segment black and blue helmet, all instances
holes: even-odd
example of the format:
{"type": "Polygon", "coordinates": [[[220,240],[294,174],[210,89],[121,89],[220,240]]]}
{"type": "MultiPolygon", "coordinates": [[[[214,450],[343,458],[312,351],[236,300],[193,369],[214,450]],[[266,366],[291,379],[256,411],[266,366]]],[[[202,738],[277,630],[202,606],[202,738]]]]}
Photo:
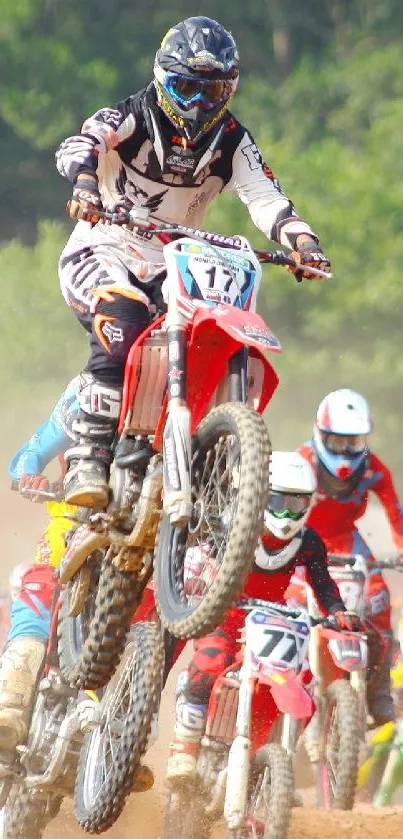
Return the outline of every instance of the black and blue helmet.
{"type": "Polygon", "coordinates": [[[160,48],[156,54],[154,66],[154,84],[156,89],[158,105],[175,127],[178,133],[187,141],[194,144],[222,118],[237,87],[239,75],[239,59],[236,44],[231,34],[220,24],[208,17],[190,17],[170,29],[164,37],[160,48]]]}

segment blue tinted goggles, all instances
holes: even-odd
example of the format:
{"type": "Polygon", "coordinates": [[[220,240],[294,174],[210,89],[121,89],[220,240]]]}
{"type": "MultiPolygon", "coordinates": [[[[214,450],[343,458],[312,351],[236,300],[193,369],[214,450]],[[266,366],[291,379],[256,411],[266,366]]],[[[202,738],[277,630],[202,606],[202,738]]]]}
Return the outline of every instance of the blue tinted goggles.
{"type": "Polygon", "coordinates": [[[174,73],[167,73],[164,82],[164,87],[171,97],[185,110],[190,109],[196,104],[206,110],[214,109],[219,104],[224,104],[231,95],[231,83],[226,80],[209,80],[184,76],[174,73]]]}

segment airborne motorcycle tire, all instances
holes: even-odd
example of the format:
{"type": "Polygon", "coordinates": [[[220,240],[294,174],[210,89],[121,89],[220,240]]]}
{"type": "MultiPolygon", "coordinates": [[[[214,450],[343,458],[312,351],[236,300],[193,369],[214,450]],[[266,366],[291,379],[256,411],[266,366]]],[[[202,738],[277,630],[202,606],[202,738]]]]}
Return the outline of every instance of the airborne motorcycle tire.
{"type": "Polygon", "coordinates": [[[173,527],[166,516],[162,518],[156,547],[155,586],[156,604],[164,628],[177,638],[196,638],[206,634],[220,624],[227,612],[241,592],[252,565],[257,542],[262,528],[264,511],[268,503],[271,444],[263,418],[243,403],[228,403],[215,408],[202,420],[193,440],[192,477],[193,499],[197,500],[198,481],[204,474],[204,468],[210,453],[215,451],[221,439],[228,437],[235,441],[238,451],[238,461],[237,498],[230,522],[226,529],[227,542],[217,575],[203,597],[197,604],[187,602],[183,587],[183,570],[189,527],[173,527]]]}
{"type": "Polygon", "coordinates": [[[105,686],[115,671],[123,652],[138,596],[136,590],[136,580],[133,574],[122,572],[111,561],[103,560],[96,588],[90,596],[84,611],[74,618],[69,615],[72,581],[68,583],[62,594],[58,626],[58,652],[61,671],[67,682],[78,689],[97,689],[105,686]]]}
{"type": "Polygon", "coordinates": [[[158,713],[164,673],[164,651],[162,633],[155,623],[139,622],[132,627],[129,640],[117,670],[106,688],[101,701],[101,726],[85,737],[81,750],[75,788],[75,815],[80,826],[89,833],[100,833],[110,828],[121,813],[127,797],[133,789],[136,772],[139,768],[141,758],[147,750],[153,719],[158,713]],[[116,735],[105,772],[105,752],[115,731],[116,735]]]}

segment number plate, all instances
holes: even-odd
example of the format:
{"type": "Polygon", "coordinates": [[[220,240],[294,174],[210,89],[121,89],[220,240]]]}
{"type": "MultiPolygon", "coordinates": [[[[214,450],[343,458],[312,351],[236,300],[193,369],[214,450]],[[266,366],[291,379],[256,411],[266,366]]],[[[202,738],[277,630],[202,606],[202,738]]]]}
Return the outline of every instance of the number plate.
{"type": "Polygon", "coordinates": [[[213,303],[225,303],[245,308],[252,294],[256,279],[256,267],[250,259],[238,253],[234,253],[229,249],[213,248],[200,244],[189,244],[185,242],[179,244],[175,256],[187,293],[192,297],[197,297],[201,295],[204,300],[213,303]]]}
{"type": "Polygon", "coordinates": [[[342,570],[336,566],[329,566],[329,574],[336,583],[339,589],[341,597],[347,610],[356,612],[361,614],[364,604],[364,590],[365,580],[362,573],[347,569],[342,570]]]}
{"type": "Polygon", "coordinates": [[[272,664],[277,666],[289,667],[297,671],[301,668],[306,655],[309,641],[309,627],[305,622],[278,617],[255,609],[247,618],[245,622],[246,632],[246,642],[255,657],[259,662],[272,664]]]}

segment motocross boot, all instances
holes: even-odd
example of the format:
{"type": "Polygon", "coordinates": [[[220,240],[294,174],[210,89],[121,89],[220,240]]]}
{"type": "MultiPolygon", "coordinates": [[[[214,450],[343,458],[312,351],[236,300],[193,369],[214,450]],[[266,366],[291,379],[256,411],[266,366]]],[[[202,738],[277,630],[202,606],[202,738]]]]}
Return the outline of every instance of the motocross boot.
{"type": "Polygon", "coordinates": [[[176,706],[176,720],[174,728],[174,739],[170,746],[170,751],[167,766],[167,781],[170,786],[186,783],[190,783],[196,779],[196,773],[197,759],[200,751],[201,741],[205,730],[207,715],[207,704],[197,704],[187,701],[185,694],[181,694],[177,697],[176,706]]]}
{"type": "Polygon", "coordinates": [[[82,374],[78,398],[80,406],[77,419],[73,424],[73,431],[76,437],[76,445],[66,452],[67,471],[64,481],[65,501],[74,505],[93,508],[102,509],[107,506],[109,498],[109,489],[108,485],[109,469],[112,458],[111,446],[115,436],[121,401],[121,389],[104,385],[96,380],[92,374],[82,374]]]}
{"type": "MultiPolygon", "coordinates": [[[[10,641],[6,646],[0,660],[0,749],[2,753],[1,758],[5,757],[4,753],[9,753],[10,759],[17,745],[22,743],[26,740],[31,712],[35,686],[38,679],[45,655],[45,642],[37,637],[21,636],[10,641]]],[[[0,761],[0,776],[3,768],[0,761]]]]}

